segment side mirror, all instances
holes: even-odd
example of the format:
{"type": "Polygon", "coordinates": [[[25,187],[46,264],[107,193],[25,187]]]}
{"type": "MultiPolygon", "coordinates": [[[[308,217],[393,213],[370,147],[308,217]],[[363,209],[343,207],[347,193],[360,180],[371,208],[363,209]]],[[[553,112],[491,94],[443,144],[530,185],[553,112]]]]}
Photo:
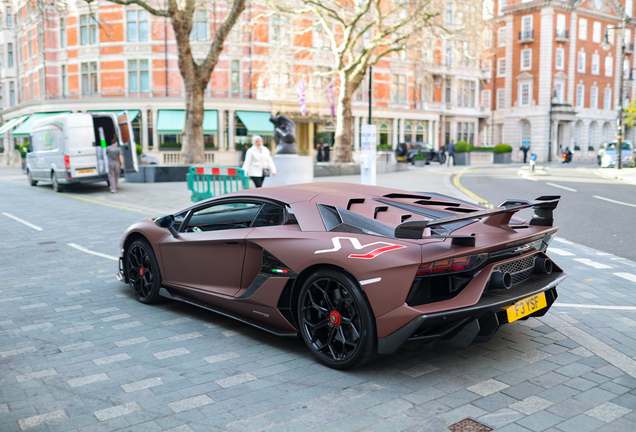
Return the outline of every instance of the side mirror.
{"type": "Polygon", "coordinates": [[[174,229],[173,224],[174,226],[174,216],[172,215],[167,215],[169,216],[160,217],[156,219],[154,221],[157,226],[168,229],[170,231],[174,238],[179,238],[179,236],[178,232],[174,229]]]}

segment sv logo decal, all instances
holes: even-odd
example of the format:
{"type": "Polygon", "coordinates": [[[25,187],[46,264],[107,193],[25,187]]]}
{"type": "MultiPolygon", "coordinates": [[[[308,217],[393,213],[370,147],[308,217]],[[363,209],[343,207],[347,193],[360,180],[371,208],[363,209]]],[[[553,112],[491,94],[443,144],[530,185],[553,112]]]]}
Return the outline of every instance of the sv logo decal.
{"type": "Polygon", "coordinates": [[[350,254],[347,258],[371,259],[383,253],[398,249],[405,248],[405,246],[384,242],[380,241],[364,245],[361,244],[357,238],[345,237],[333,237],[332,242],[334,247],[331,249],[320,250],[313,253],[319,254],[339,251],[342,247],[341,240],[349,240],[356,250],[360,250],[379,245],[383,245],[385,246],[378,247],[365,254],[350,254]]]}

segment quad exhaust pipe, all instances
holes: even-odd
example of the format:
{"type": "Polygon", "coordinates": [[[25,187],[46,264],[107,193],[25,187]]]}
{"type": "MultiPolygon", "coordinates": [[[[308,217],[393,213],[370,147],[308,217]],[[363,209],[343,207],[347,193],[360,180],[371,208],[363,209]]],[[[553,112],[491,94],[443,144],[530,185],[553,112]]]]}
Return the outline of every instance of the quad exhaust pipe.
{"type": "Polygon", "coordinates": [[[490,281],[491,287],[490,289],[498,290],[503,289],[510,289],[512,286],[512,275],[508,272],[494,272],[491,276],[490,281]]]}
{"type": "Polygon", "coordinates": [[[553,269],[552,261],[550,259],[546,258],[538,258],[535,260],[534,273],[537,274],[551,274],[553,269]]]}

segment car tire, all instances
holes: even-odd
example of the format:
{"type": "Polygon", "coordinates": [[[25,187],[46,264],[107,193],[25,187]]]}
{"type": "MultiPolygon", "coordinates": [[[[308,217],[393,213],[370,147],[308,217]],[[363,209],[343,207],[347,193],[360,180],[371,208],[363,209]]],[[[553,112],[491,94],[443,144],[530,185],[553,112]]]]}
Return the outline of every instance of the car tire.
{"type": "Polygon", "coordinates": [[[63,185],[59,184],[55,171],[54,173],[54,170],[51,174],[51,181],[53,189],[55,192],[60,193],[64,191],[63,185]]]}
{"type": "Polygon", "coordinates": [[[157,260],[152,248],[147,241],[139,239],[134,241],[127,249],[125,255],[125,264],[126,277],[130,287],[137,300],[143,303],[148,304],[157,303],[160,299],[161,277],[157,260]]]}
{"type": "Polygon", "coordinates": [[[31,171],[29,170],[27,170],[27,175],[28,181],[30,186],[36,186],[38,182],[35,180],[33,180],[31,171]]]}
{"type": "Polygon", "coordinates": [[[312,353],[323,364],[336,369],[347,369],[372,360],[377,355],[377,335],[374,315],[362,290],[356,281],[348,275],[335,270],[325,269],[314,273],[306,279],[300,291],[297,306],[297,313],[301,336],[312,353]]]}

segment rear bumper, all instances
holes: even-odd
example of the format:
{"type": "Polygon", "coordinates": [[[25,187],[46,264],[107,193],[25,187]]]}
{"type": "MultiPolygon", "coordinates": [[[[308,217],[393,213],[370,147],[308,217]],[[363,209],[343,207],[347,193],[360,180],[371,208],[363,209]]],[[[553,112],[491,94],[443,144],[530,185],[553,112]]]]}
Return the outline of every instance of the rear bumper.
{"type": "Polygon", "coordinates": [[[124,273],[123,266],[123,258],[121,257],[119,257],[118,264],[118,271],[116,274],[117,279],[121,282],[123,283],[127,283],[124,273]]]}
{"type": "Polygon", "coordinates": [[[58,182],[61,184],[76,184],[91,183],[103,181],[107,181],[108,177],[107,173],[102,175],[89,176],[81,177],[70,177],[70,178],[65,175],[58,175],[58,182]]]}
{"type": "Polygon", "coordinates": [[[548,275],[536,275],[530,280],[508,291],[487,292],[482,296],[477,304],[463,308],[441,312],[421,315],[388,336],[378,339],[378,354],[391,354],[398,350],[404,343],[424,345],[431,347],[437,344],[446,346],[465,347],[472,343],[486,342],[498,330],[501,325],[508,323],[506,311],[502,308],[509,306],[525,298],[545,291],[548,306],[528,316],[530,317],[543,316],[549,309],[557,297],[556,286],[568,276],[563,272],[558,272],[548,275]]]}

